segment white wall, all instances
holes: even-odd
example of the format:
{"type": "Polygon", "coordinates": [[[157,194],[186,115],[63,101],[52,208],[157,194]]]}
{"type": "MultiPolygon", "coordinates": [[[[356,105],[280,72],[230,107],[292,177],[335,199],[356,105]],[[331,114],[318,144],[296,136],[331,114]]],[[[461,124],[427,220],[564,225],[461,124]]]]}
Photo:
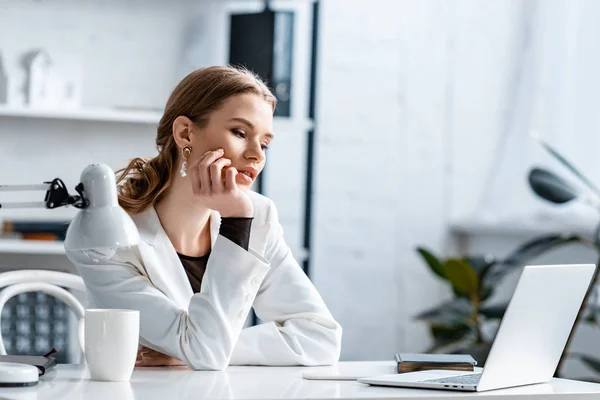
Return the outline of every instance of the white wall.
{"type": "MultiPolygon", "coordinates": [[[[563,78],[561,63],[568,65],[573,89],[585,92],[587,99],[595,93],[582,83],[596,76],[584,70],[586,53],[595,63],[595,56],[578,43],[589,40],[599,3],[591,1],[435,1],[359,1],[325,0],[321,2],[319,55],[316,183],[312,275],[322,295],[344,327],[343,359],[390,359],[395,351],[424,351],[430,339],[424,326],[412,320],[412,316],[449,296],[447,288],[441,285],[415,255],[414,247],[421,244],[445,255],[458,250],[502,256],[533,235],[551,228],[565,229],[563,225],[553,223],[546,214],[520,222],[519,215],[500,226],[461,225],[461,234],[455,235],[456,220],[464,216],[481,216],[484,210],[499,215],[510,215],[511,208],[502,208],[503,204],[517,205],[525,197],[541,209],[570,213],[562,219],[587,231],[596,222],[576,206],[557,211],[533,198],[525,184],[525,168],[540,158],[523,139],[507,143],[506,136],[518,130],[531,104],[527,104],[527,76],[521,76],[529,48],[534,48],[536,84],[532,89],[542,103],[533,105],[533,126],[545,128],[562,144],[570,142],[570,133],[554,134],[561,129],[551,125],[560,119],[554,114],[563,87],[553,88],[552,83],[563,78]],[[498,164],[504,174],[489,186],[498,164]],[[589,23],[576,30],[579,22],[589,23]],[[520,169],[509,167],[518,162],[520,169]]],[[[593,155],[581,161],[576,156],[593,150],[586,143],[594,143],[593,133],[583,132],[597,123],[597,113],[584,114],[588,124],[577,123],[579,140],[567,149],[581,164],[597,162],[593,155]]],[[[594,255],[578,246],[551,253],[535,262],[594,262],[594,255]]],[[[591,347],[594,334],[583,329],[576,339],[575,348],[591,347]]],[[[586,373],[576,361],[566,363],[572,375],[586,373]]],[[[506,282],[504,293],[509,295],[515,276],[506,282]]],[[[570,115],[582,115],[577,106],[570,115]]]]}
{"type": "Polygon", "coordinates": [[[343,359],[391,359],[394,352],[424,350],[429,340],[425,326],[412,321],[413,314],[436,303],[448,293],[415,256],[414,246],[421,244],[440,252],[446,237],[446,220],[449,201],[449,161],[447,99],[449,95],[448,67],[451,55],[448,40],[451,9],[445,2],[404,1],[400,2],[376,1],[369,2],[328,0],[321,3],[318,86],[317,151],[312,276],[327,303],[344,328],[343,359]]]}

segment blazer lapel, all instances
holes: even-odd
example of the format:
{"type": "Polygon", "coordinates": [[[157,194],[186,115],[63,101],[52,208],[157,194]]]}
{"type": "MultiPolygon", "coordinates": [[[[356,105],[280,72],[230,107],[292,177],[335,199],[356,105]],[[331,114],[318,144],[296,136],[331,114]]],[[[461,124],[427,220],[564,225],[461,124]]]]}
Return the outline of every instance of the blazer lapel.
{"type": "Polygon", "coordinates": [[[154,207],[150,207],[134,219],[138,227],[141,239],[140,246],[140,253],[144,263],[146,271],[152,283],[178,305],[182,309],[187,309],[191,297],[193,293],[190,283],[183,266],[172,244],[162,226],[154,207]]]}
{"type": "MultiPolygon", "coordinates": [[[[141,257],[147,274],[152,283],[178,305],[182,309],[187,309],[193,293],[190,283],[183,266],[171,242],[163,228],[154,207],[150,207],[142,213],[132,216],[138,228],[141,240],[139,247],[141,257]]],[[[269,233],[271,229],[270,224],[263,222],[261,218],[254,218],[252,225],[250,239],[250,249],[264,257],[269,233]]],[[[211,247],[213,249],[220,231],[221,217],[217,211],[212,211],[210,218],[211,247]]]]}
{"type": "Polygon", "coordinates": [[[219,212],[213,210],[210,217],[210,225],[211,245],[211,249],[214,248],[219,232],[221,221],[221,217],[219,213],[219,212]]]}

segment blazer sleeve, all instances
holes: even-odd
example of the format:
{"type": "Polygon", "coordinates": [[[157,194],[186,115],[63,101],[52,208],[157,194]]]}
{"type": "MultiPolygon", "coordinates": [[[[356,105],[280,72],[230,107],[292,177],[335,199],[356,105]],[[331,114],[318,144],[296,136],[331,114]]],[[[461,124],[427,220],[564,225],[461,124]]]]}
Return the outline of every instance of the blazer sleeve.
{"type": "Polygon", "coordinates": [[[254,301],[253,307],[258,317],[263,323],[243,330],[235,347],[230,363],[234,365],[301,365],[312,366],[333,364],[339,360],[341,345],[342,329],[332,316],[318,292],[294,258],[283,237],[283,230],[279,222],[275,205],[269,200],[270,204],[267,219],[272,228],[265,254],[271,266],[265,277],[254,301]]]}
{"type": "Polygon", "coordinates": [[[69,258],[77,268],[85,283],[91,301],[101,308],[124,308],[140,310],[140,340],[156,350],[180,359],[193,369],[202,370],[222,370],[227,366],[251,306],[247,300],[248,296],[254,297],[269,268],[268,262],[259,255],[245,250],[219,234],[208,262],[202,285],[202,290],[192,296],[187,310],[183,310],[152,284],[143,269],[136,266],[135,249],[119,252],[106,261],[93,262],[94,254],[79,252],[66,252],[69,258]]]}

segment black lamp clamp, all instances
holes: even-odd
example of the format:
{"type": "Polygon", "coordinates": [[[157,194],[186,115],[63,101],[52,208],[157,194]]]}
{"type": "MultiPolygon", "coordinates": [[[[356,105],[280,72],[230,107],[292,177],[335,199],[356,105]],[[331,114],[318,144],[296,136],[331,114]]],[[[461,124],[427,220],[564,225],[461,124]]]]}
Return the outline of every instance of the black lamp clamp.
{"type": "Polygon", "coordinates": [[[86,208],[89,204],[89,200],[83,195],[84,188],[81,182],[75,188],[77,195],[70,195],[63,181],[59,178],[55,178],[54,180],[36,185],[0,185],[0,192],[19,191],[37,191],[46,190],[44,202],[20,202],[4,203],[0,202],[0,208],[39,208],[37,207],[52,209],[64,206],[72,206],[79,209],[86,208]]]}
{"type": "Polygon", "coordinates": [[[79,183],[75,188],[78,194],[79,195],[70,195],[63,181],[59,178],[55,178],[52,182],[43,182],[50,185],[49,189],[46,191],[45,200],[46,207],[51,209],[63,206],[71,205],[77,208],[86,208],[89,203],[83,194],[83,184],[79,183]]]}

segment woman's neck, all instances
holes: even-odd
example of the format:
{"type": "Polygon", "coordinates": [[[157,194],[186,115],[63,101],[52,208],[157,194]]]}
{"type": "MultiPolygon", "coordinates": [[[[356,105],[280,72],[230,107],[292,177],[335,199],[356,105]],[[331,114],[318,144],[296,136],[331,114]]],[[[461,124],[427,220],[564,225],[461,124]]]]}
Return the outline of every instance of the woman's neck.
{"type": "Polygon", "coordinates": [[[154,206],[162,226],[174,247],[177,252],[189,256],[202,256],[209,253],[211,248],[210,221],[211,210],[198,203],[193,201],[193,197],[188,180],[181,179],[177,176],[172,184],[163,194],[160,201],[154,206]]]}

